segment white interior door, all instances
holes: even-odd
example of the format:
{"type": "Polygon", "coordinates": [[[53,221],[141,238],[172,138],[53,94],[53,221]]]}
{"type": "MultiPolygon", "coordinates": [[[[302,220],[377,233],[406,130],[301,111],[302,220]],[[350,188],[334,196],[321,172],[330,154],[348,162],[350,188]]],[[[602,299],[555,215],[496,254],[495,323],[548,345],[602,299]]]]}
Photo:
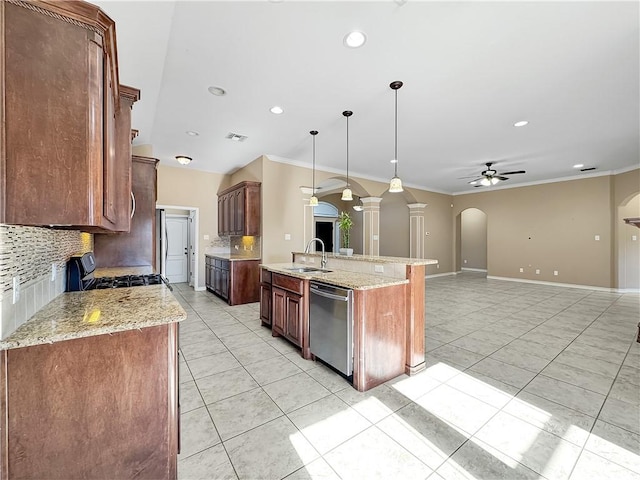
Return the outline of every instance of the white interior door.
{"type": "Polygon", "coordinates": [[[189,285],[194,287],[194,273],[196,270],[196,254],[195,241],[196,237],[195,230],[196,225],[195,218],[195,211],[191,210],[189,214],[189,255],[190,259],[189,272],[189,285]]]}
{"type": "Polygon", "coordinates": [[[188,253],[189,218],[185,216],[172,216],[166,215],[166,238],[165,242],[166,252],[166,260],[165,265],[166,277],[170,283],[182,283],[188,281],[188,264],[189,260],[188,253]]]}

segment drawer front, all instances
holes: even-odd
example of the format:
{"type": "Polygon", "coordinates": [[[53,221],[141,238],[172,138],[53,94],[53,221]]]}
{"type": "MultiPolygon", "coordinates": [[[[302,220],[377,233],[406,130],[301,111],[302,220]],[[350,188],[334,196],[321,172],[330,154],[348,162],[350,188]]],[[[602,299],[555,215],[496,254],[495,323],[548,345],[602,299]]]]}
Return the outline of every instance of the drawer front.
{"type": "Polygon", "coordinates": [[[263,283],[267,284],[271,284],[272,282],[272,272],[269,271],[265,269],[261,269],[261,274],[260,281],[263,283]]]}
{"type": "Polygon", "coordinates": [[[284,275],[273,273],[272,276],[272,283],[274,286],[278,286],[284,289],[303,295],[304,293],[304,280],[284,275]]]}

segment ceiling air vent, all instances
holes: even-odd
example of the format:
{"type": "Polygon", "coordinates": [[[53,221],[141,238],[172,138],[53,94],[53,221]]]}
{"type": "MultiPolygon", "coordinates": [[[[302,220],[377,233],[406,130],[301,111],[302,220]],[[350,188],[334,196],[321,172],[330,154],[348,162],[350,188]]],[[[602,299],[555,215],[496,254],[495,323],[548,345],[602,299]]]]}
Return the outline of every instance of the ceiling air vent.
{"type": "Polygon", "coordinates": [[[591,171],[596,169],[596,167],[587,167],[589,168],[583,168],[579,170],[582,172],[591,171]]]}
{"type": "Polygon", "coordinates": [[[248,138],[247,136],[231,132],[229,132],[226,136],[225,138],[230,140],[239,142],[243,142],[248,138]]]}

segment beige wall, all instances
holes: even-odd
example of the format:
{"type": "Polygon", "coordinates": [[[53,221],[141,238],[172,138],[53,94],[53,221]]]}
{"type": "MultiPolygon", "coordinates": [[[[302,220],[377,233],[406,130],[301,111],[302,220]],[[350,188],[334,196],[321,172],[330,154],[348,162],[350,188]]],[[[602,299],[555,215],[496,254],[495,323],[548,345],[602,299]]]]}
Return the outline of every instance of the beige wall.
{"type": "Polygon", "coordinates": [[[488,244],[487,259],[488,275],[604,287],[614,286],[612,263],[613,243],[612,215],[613,181],[611,176],[598,177],[526,187],[491,191],[456,196],[454,202],[454,217],[467,208],[479,208],[487,214],[488,244]],[[554,270],[559,272],[558,276],[553,275],[554,270]],[[540,270],[540,275],[535,273],[536,268],[540,270]],[[599,241],[594,240],[596,235],[600,237],[599,241]],[[524,272],[520,273],[518,268],[523,268],[524,272]]]}
{"type": "Polygon", "coordinates": [[[382,196],[382,200],[380,204],[380,256],[410,257],[410,232],[409,211],[405,197],[396,193],[385,192],[382,196]]]}
{"type": "Polygon", "coordinates": [[[197,262],[198,276],[198,287],[204,287],[205,283],[204,250],[217,235],[217,193],[225,180],[225,175],[178,167],[170,167],[159,165],[158,170],[158,192],[157,205],[163,205],[197,207],[199,211],[199,257],[197,262]],[[208,235],[210,240],[205,242],[204,235],[208,235]]]}
{"type": "Polygon", "coordinates": [[[474,208],[465,209],[461,214],[461,264],[462,268],[487,270],[487,217],[485,213],[478,209],[474,208]]]}

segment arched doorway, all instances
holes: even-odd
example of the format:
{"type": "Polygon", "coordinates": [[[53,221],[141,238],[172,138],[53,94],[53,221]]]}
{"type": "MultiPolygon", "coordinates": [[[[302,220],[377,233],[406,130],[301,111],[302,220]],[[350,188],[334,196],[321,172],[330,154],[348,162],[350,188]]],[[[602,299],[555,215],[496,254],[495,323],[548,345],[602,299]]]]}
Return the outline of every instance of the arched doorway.
{"type": "Polygon", "coordinates": [[[325,246],[325,251],[330,252],[336,252],[338,243],[336,240],[337,230],[335,227],[335,223],[339,215],[338,208],[332,204],[325,201],[320,201],[314,209],[314,236],[321,239],[325,246]]]}
{"type": "Polygon", "coordinates": [[[488,268],[487,247],[487,215],[482,210],[475,208],[467,208],[460,213],[456,219],[456,245],[457,249],[456,260],[456,271],[474,271],[487,272],[488,268]]]}

